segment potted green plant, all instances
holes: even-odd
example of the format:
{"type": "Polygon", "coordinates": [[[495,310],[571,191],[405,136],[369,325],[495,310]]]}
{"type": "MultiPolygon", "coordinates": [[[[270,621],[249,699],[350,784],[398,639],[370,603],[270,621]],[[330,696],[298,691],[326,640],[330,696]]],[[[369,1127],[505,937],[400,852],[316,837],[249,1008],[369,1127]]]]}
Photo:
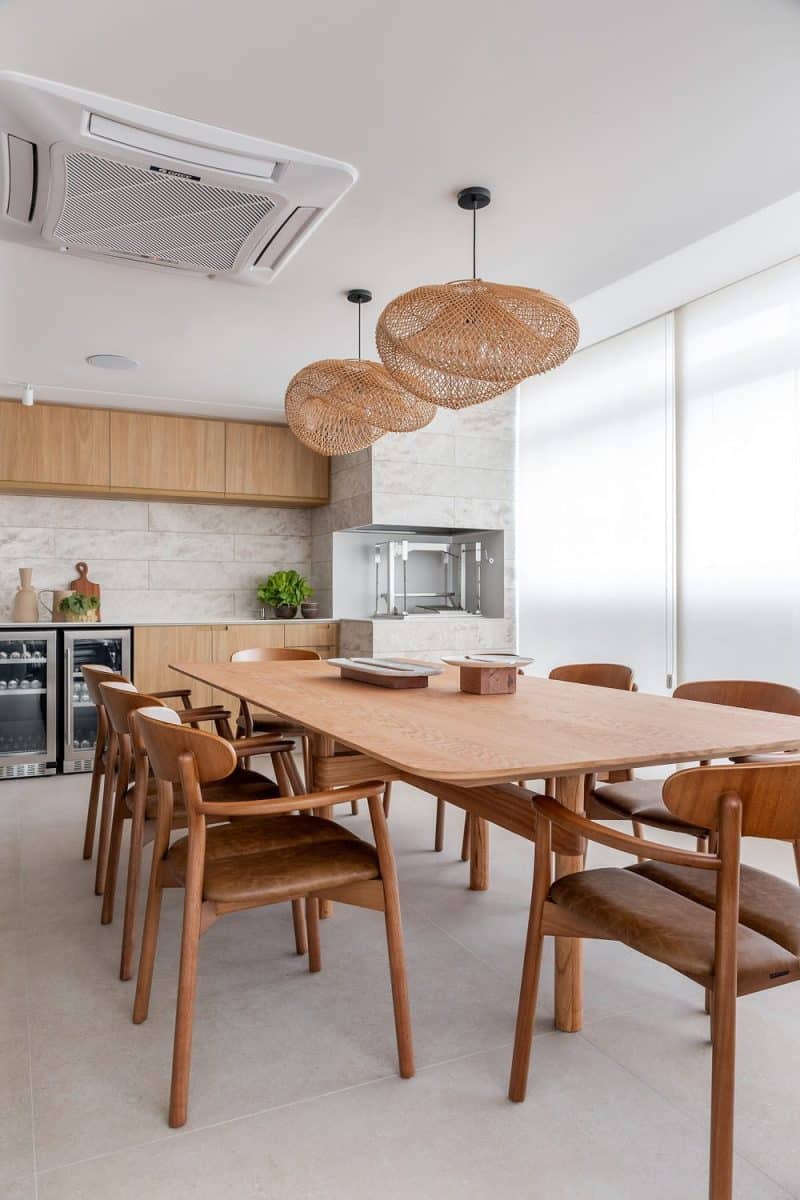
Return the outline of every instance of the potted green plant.
{"type": "Polygon", "coordinates": [[[298,606],[312,594],[312,589],[305,578],[294,570],[277,571],[269,576],[265,582],[259,585],[257,593],[261,603],[272,607],[277,617],[282,619],[295,618],[298,606]]]}
{"type": "Polygon", "coordinates": [[[66,622],[90,623],[98,620],[99,601],[98,597],[75,592],[71,592],[62,598],[58,606],[59,610],[63,615],[66,622]]]}

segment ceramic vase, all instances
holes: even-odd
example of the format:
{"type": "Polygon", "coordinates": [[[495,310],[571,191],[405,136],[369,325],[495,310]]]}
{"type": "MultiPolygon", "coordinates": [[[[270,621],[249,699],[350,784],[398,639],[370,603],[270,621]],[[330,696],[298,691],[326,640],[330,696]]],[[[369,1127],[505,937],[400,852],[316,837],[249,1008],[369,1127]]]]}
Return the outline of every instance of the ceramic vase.
{"type": "Polygon", "coordinates": [[[26,624],[38,623],[39,618],[38,594],[35,589],[31,586],[32,568],[26,567],[19,568],[20,586],[15,595],[12,609],[11,620],[17,623],[26,624]]]}

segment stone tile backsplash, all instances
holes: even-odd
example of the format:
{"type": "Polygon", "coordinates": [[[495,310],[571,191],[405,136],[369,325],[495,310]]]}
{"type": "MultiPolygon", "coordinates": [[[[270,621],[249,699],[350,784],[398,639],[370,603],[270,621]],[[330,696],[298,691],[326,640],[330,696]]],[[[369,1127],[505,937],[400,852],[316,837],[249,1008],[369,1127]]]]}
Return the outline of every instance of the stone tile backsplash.
{"type": "MultiPolygon", "coordinates": [[[[90,577],[102,586],[103,619],[127,624],[146,619],[224,620],[230,617],[257,617],[259,608],[255,588],[273,570],[293,568],[308,576],[311,569],[311,511],[306,509],[278,509],[247,506],[12,496],[0,496],[0,619],[9,619],[20,566],[33,567],[33,584],[39,590],[65,587],[75,575],[75,562],[88,561],[90,577]]],[[[42,620],[49,615],[43,603],[40,607],[42,620]]]]}

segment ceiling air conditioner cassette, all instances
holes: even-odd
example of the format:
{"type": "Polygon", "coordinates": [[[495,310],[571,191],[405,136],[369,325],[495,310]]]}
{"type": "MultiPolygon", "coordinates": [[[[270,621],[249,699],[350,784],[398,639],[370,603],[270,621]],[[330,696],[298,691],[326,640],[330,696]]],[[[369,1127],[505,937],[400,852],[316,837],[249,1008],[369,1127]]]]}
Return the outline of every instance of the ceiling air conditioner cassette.
{"type": "Polygon", "coordinates": [[[10,72],[0,72],[0,238],[80,255],[251,283],[268,283],[356,181],[357,170],[345,163],[48,81],[10,72]]]}

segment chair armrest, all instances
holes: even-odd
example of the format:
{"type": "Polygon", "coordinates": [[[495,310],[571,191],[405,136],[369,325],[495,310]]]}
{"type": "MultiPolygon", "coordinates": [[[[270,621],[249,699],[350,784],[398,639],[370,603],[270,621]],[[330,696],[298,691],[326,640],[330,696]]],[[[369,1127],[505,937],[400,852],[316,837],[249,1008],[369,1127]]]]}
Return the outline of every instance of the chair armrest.
{"type": "Polygon", "coordinates": [[[238,758],[248,757],[261,753],[291,752],[296,744],[290,739],[282,739],[267,735],[261,735],[250,738],[237,739],[229,743],[232,747],[238,758]]]}
{"type": "Polygon", "coordinates": [[[537,812],[557,826],[578,832],[586,839],[641,858],[646,857],[676,865],[715,870],[719,869],[720,859],[715,855],[694,851],[685,851],[609,829],[605,826],[567,809],[553,798],[534,793],[528,793],[537,812]]]}
{"type": "Polygon", "coordinates": [[[209,722],[224,719],[229,719],[232,713],[221,706],[208,706],[201,708],[191,708],[178,710],[178,715],[182,723],[189,723],[205,721],[209,722]]]}
{"type": "Polygon", "coordinates": [[[296,796],[288,796],[238,802],[202,802],[197,808],[206,816],[221,817],[246,816],[277,815],[326,807],[363,798],[377,797],[383,793],[384,782],[373,782],[362,785],[296,796]]]}
{"type": "Polygon", "coordinates": [[[182,689],[174,689],[162,691],[157,691],[148,693],[156,698],[163,699],[179,698],[184,699],[188,699],[191,695],[191,688],[184,688],[182,689]]]}

